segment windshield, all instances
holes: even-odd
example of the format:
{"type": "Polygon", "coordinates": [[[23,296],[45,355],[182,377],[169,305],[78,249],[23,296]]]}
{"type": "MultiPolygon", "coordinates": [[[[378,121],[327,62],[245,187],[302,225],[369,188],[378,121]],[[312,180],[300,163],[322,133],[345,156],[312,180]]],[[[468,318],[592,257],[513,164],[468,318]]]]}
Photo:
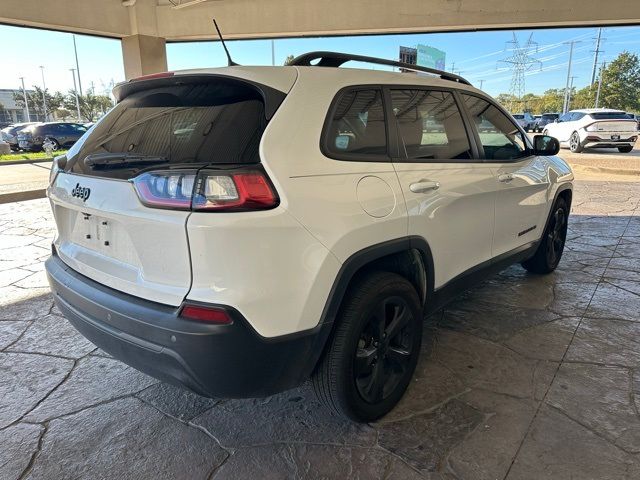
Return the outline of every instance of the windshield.
{"type": "Polygon", "coordinates": [[[596,120],[605,120],[626,119],[630,119],[630,117],[627,113],[623,112],[600,112],[596,113],[590,113],[591,117],[596,120]]]}
{"type": "Polygon", "coordinates": [[[523,119],[524,117],[524,115],[520,114],[516,114],[512,116],[516,119],[523,119]]]}
{"type": "Polygon", "coordinates": [[[246,164],[259,163],[259,143],[266,124],[264,103],[257,89],[237,81],[219,79],[214,82],[164,86],[138,91],[125,98],[98,122],[67,154],[69,168],[72,172],[88,175],[127,179],[132,177],[151,165],[168,167],[179,164],[184,164],[201,166],[213,163],[226,164],[246,164]]]}

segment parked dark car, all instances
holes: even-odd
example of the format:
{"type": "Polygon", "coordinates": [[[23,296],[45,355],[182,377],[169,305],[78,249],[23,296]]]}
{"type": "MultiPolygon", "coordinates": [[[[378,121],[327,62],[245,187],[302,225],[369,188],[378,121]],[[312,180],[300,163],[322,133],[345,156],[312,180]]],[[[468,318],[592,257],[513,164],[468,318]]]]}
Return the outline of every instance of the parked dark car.
{"type": "Polygon", "coordinates": [[[558,113],[544,113],[536,122],[534,126],[534,132],[542,132],[544,128],[547,124],[552,123],[559,118],[560,114],[558,113]]]}
{"type": "Polygon", "coordinates": [[[13,150],[19,150],[18,140],[17,136],[19,131],[31,125],[35,125],[35,122],[31,122],[29,123],[18,123],[12,124],[0,130],[0,140],[1,140],[9,144],[10,148],[13,150]]]}
{"type": "Polygon", "coordinates": [[[19,148],[30,151],[39,151],[43,149],[43,144],[47,138],[53,143],[53,149],[56,150],[60,148],[67,148],[73,145],[88,129],[82,124],[74,123],[52,122],[50,123],[43,123],[30,126],[20,131],[18,135],[18,140],[19,148]]]}
{"type": "Polygon", "coordinates": [[[535,119],[530,112],[525,112],[520,114],[512,114],[513,117],[516,121],[524,130],[528,132],[534,128],[535,119]]]}

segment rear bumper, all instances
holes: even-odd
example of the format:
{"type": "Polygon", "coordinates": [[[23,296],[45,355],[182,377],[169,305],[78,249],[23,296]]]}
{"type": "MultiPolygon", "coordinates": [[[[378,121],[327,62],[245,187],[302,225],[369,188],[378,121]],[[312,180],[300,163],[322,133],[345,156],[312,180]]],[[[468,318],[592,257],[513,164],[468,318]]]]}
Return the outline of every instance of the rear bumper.
{"type": "Polygon", "coordinates": [[[234,320],[232,325],[210,325],[178,318],[178,308],[147,301],[103,286],[74,271],[54,254],[45,263],[48,278],[57,306],[77,330],[93,343],[116,358],[145,373],[166,382],[183,386],[202,395],[214,397],[239,398],[266,396],[297,386],[311,374],[327,336],[326,326],[298,334],[279,337],[275,339],[260,337],[235,309],[227,309],[234,320]]]}
{"type": "Polygon", "coordinates": [[[638,135],[637,133],[623,132],[607,132],[606,134],[602,134],[590,132],[585,132],[586,136],[582,141],[583,147],[590,148],[603,148],[608,147],[612,148],[629,145],[634,145],[637,139],[638,135]],[[619,138],[611,138],[615,136],[619,138]]]}

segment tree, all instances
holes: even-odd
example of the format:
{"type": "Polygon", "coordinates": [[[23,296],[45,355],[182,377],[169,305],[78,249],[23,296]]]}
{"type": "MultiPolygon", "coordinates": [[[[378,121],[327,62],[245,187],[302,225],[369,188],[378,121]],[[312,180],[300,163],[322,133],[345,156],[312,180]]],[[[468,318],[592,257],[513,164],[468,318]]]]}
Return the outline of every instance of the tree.
{"type": "MultiPolygon", "coordinates": [[[[628,111],[640,111],[640,59],[637,54],[624,51],[603,70],[602,75],[602,84],[599,102],[599,106],[618,109],[628,111]]],[[[598,85],[594,85],[595,91],[598,85]]]]}
{"type": "MultiPolygon", "coordinates": [[[[30,112],[35,113],[39,118],[45,119],[45,113],[50,114],[61,106],[64,100],[64,96],[59,92],[49,93],[48,88],[45,93],[47,112],[44,111],[43,98],[43,92],[41,88],[34,85],[32,90],[26,92],[30,112]]],[[[25,108],[23,92],[19,89],[13,92],[13,98],[16,105],[21,108],[25,108]]]]}
{"type": "Polygon", "coordinates": [[[290,65],[291,63],[294,59],[295,58],[294,55],[288,55],[285,60],[284,65],[290,65]]]}
{"type": "MultiPolygon", "coordinates": [[[[101,115],[113,106],[111,98],[105,95],[96,95],[90,91],[83,95],[79,95],[78,98],[81,116],[90,122],[94,121],[101,115]]],[[[76,110],[76,104],[75,91],[70,90],[64,101],[64,107],[68,110],[75,112],[76,110]]]]}

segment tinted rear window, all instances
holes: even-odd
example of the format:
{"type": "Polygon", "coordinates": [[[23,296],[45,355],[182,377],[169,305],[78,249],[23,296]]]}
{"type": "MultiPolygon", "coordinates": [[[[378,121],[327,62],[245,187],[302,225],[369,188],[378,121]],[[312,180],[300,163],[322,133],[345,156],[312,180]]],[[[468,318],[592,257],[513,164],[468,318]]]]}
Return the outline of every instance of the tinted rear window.
{"type": "Polygon", "coordinates": [[[516,119],[523,119],[524,117],[524,115],[520,114],[516,114],[512,116],[516,119]]]}
{"type": "Polygon", "coordinates": [[[74,173],[117,178],[130,178],[150,167],[168,167],[180,164],[198,165],[217,164],[246,164],[259,163],[258,146],[267,123],[263,99],[256,88],[236,80],[218,79],[214,82],[164,86],[135,92],[124,99],[93,127],[89,134],[82,138],[67,154],[68,164],[74,173]]]}
{"type": "Polygon", "coordinates": [[[598,113],[591,113],[590,115],[593,119],[598,120],[607,120],[626,119],[630,119],[631,117],[630,115],[624,112],[600,112],[598,113]]]}
{"type": "Polygon", "coordinates": [[[542,117],[544,119],[554,119],[559,118],[559,115],[557,114],[543,114],[542,117]]]}

